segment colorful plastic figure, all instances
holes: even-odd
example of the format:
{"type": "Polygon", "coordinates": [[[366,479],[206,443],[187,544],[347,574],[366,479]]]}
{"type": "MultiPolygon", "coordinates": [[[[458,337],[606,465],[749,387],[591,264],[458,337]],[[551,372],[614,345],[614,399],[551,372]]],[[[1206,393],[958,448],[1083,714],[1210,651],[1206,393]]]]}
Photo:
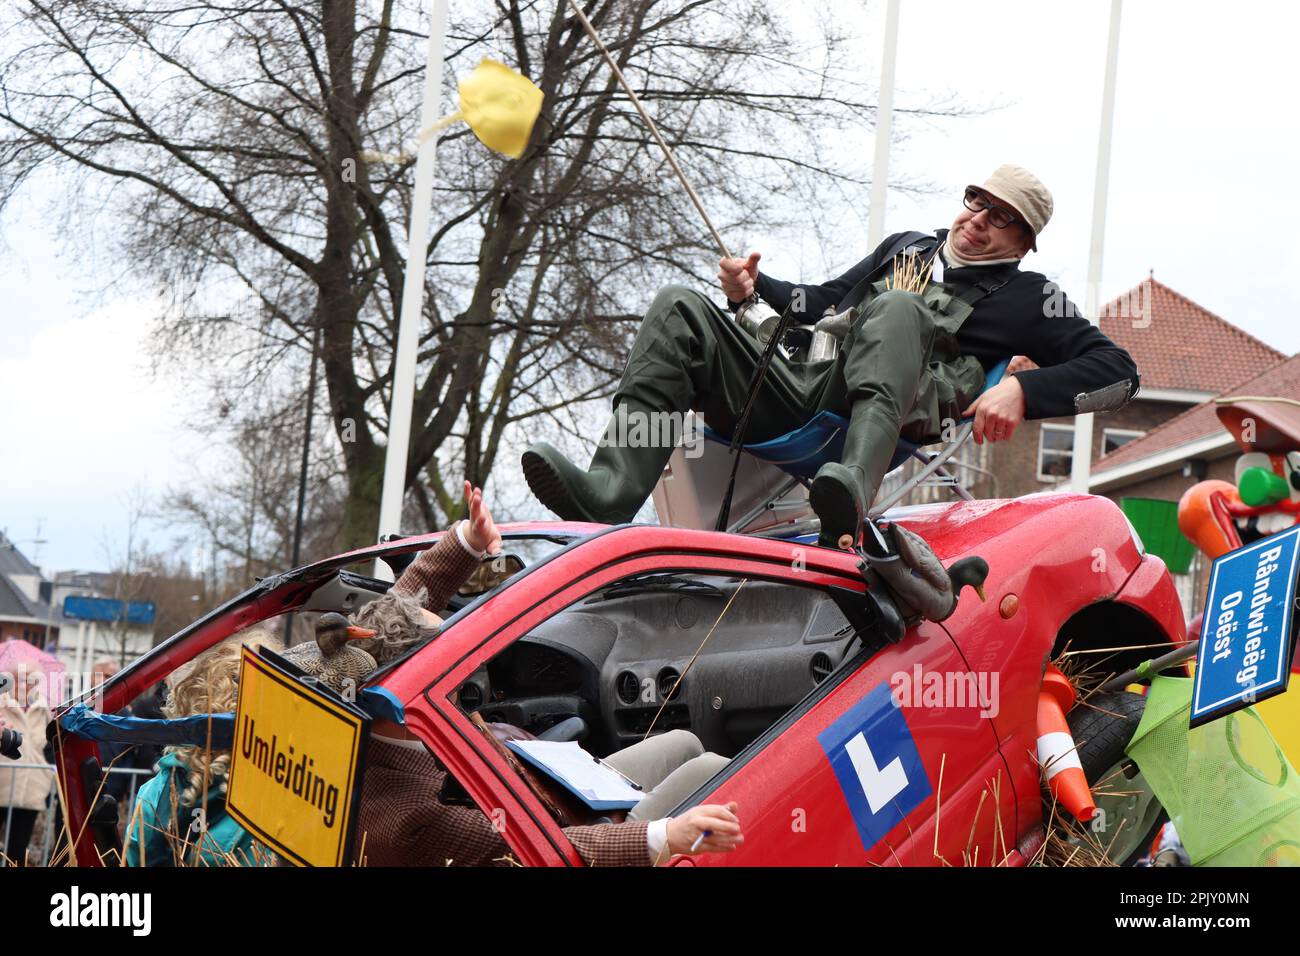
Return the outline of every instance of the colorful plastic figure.
{"type": "MultiPolygon", "coordinates": [[[[1200,481],[1183,495],[1178,506],[1179,528],[1211,560],[1293,526],[1300,518],[1300,401],[1282,397],[1239,396],[1218,399],[1216,413],[1243,452],[1236,463],[1234,484],[1221,480],[1200,481]]],[[[1259,712],[1293,764],[1300,761],[1300,694],[1282,694],[1258,705],[1259,712]]],[[[1200,615],[1189,624],[1188,635],[1200,633],[1200,615]]]]}

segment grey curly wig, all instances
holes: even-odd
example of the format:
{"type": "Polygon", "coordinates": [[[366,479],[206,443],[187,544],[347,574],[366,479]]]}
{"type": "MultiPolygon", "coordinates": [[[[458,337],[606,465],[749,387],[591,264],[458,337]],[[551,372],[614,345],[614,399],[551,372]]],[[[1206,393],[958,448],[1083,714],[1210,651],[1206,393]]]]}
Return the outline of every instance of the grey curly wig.
{"type": "Polygon", "coordinates": [[[378,631],[375,638],[353,641],[353,645],[371,654],[379,665],[383,665],[403,655],[407,650],[429,638],[432,633],[425,627],[422,609],[427,597],[427,590],[422,588],[414,595],[402,594],[391,590],[382,596],[363,605],[349,618],[353,624],[378,631]]]}

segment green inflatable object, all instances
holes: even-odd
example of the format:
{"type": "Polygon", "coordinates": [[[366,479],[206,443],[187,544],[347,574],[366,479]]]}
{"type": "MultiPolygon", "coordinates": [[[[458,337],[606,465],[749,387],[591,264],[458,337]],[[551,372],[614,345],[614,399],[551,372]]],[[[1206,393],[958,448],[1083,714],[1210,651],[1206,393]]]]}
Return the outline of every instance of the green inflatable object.
{"type": "Polygon", "coordinates": [[[1193,680],[1158,676],[1153,679],[1141,722],[1126,750],[1164,806],[1195,866],[1265,866],[1300,865],[1300,779],[1254,708],[1246,708],[1196,728],[1188,730],[1193,680]]]}

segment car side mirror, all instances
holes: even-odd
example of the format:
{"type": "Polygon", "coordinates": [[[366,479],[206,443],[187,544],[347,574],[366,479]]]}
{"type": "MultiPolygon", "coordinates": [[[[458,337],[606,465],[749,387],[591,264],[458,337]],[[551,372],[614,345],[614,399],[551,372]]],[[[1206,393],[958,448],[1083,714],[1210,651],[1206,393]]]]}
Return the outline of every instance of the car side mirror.
{"type": "Polygon", "coordinates": [[[868,589],[862,593],[831,587],[830,593],[864,647],[874,651],[886,645],[899,643],[906,634],[906,622],[884,587],[878,582],[873,582],[868,578],[868,589]]]}

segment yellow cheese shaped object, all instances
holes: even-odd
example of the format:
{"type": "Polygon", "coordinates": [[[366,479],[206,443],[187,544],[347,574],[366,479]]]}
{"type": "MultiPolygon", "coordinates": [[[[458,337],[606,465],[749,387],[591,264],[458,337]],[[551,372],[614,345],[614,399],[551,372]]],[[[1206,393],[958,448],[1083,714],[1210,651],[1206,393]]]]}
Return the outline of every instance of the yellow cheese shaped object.
{"type": "Polygon", "coordinates": [[[518,159],[524,151],[544,98],[541,90],[527,78],[497,61],[485,58],[471,74],[459,82],[460,114],[480,141],[489,148],[518,159]]]}

